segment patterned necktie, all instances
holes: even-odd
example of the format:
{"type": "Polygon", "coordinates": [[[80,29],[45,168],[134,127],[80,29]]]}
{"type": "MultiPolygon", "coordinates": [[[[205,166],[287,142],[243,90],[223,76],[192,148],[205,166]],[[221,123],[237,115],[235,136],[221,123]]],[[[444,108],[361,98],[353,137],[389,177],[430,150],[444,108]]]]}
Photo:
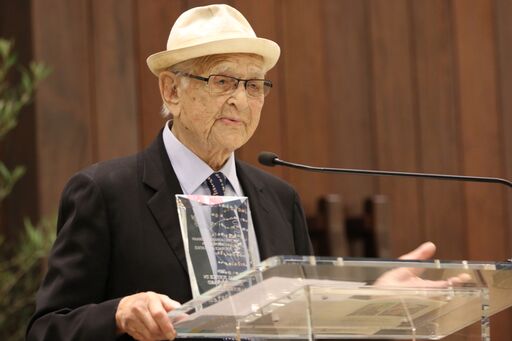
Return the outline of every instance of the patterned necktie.
{"type": "Polygon", "coordinates": [[[225,192],[226,179],[224,175],[220,172],[215,172],[206,179],[206,183],[209,189],[212,196],[224,196],[225,192]]]}
{"type": "MultiPolygon", "coordinates": [[[[240,216],[240,212],[236,213],[240,204],[238,200],[233,203],[227,203],[219,204],[212,208],[211,216],[212,222],[212,241],[216,257],[217,269],[217,279],[222,282],[246,270],[247,270],[246,249],[244,242],[247,238],[246,228],[241,228],[240,216]]],[[[210,191],[211,195],[223,196],[225,194],[226,178],[221,172],[215,172],[209,177],[205,181],[210,191]]],[[[247,219],[246,212],[243,219],[247,219]]]]}

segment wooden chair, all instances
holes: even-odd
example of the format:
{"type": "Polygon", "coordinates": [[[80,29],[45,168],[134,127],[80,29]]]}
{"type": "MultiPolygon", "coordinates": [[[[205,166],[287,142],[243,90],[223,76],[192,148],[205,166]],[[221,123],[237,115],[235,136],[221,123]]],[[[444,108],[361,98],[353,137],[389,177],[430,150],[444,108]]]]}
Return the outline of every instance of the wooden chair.
{"type": "Polygon", "coordinates": [[[387,197],[383,195],[376,195],[365,199],[363,213],[358,216],[349,216],[345,213],[342,196],[338,194],[329,194],[319,199],[316,214],[307,218],[315,254],[321,256],[379,257],[390,257],[389,232],[389,203],[387,197]]]}

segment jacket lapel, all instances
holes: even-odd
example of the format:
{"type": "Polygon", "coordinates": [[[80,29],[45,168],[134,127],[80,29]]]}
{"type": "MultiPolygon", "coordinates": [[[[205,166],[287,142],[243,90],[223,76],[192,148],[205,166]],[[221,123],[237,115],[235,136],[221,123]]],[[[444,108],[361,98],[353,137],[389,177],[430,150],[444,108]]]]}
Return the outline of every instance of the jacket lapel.
{"type": "MultiPolygon", "coordinates": [[[[175,195],[183,192],[166,153],[161,134],[156,139],[143,153],[140,160],[142,169],[142,182],[152,189],[152,194],[147,201],[147,205],[169,245],[185,271],[188,273],[186,258],[180,227],[175,195]]],[[[257,177],[250,175],[250,169],[242,163],[237,161],[236,165],[238,178],[245,194],[248,198],[261,258],[262,260],[279,253],[279,245],[272,241],[272,209],[267,204],[271,202],[266,197],[264,186],[257,177]]]]}
{"type": "Polygon", "coordinates": [[[270,228],[272,225],[269,208],[266,203],[267,203],[266,196],[263,184],[260,183],[257,178],[250,176],[247,168],[243,163],[236,161],[237,172],[237,176],[243,189],[244,193],[249,199],[249,203],[256,236],[260,253],[261,260],[264,260],[274,254],[272,246],[270,242],[272,238],[270,228]]]}
{"type": "Polygon", "coordinates": [[[175,194],[182,194],[182,189],[171,165],[165,150],[161,133],[159,135],[149,148],[144,151],[141,158],[142,168],[142,179],[143,183],[152,189],[153,193],[147,201],[147,205],[169,245],[185,271],[188,272],[183,242],[180,227],[175,194]]]}

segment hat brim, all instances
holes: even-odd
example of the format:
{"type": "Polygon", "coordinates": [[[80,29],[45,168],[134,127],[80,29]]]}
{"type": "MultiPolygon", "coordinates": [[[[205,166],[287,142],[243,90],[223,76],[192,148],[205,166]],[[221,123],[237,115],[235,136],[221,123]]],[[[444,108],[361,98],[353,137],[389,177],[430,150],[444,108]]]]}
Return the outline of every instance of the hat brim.
{"type": "Polygon", "coordinates": [[[148,66],[152,73],[158,76],[160,72],[178,63],[191,59],[207,55],[231,53],[252,53],[263,57],[264,65],[263,65],[265,72],[275,66],[279,58],[280,50],[278,44],[270,40],[262,38],[232,38],[230,39],[224,39],[182,48],[173,50],[169,50],[156,53],[149,56],[146,61],[148,66]]]}

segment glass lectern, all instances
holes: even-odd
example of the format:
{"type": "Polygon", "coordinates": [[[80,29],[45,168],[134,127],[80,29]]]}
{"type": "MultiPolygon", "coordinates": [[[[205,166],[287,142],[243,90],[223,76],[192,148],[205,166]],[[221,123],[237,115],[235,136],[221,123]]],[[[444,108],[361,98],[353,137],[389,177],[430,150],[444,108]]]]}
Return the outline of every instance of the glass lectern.
{"type": "Polygon", "coordinates": [[[206,292],[170,313],[179,337],[196,337],[209,338],[230,337],[238,339],[375,339],[438,340],[478,321],[481,323],[482,340],[490,340],[489,316],[512,306],[512,262],[494,263],[455,261],[417,261],[280,256],[270,258],[259,265],[206,292]],[[402,275],[404,271],[414,273],[414,280],[396,280],[395,275],[402,275]]]}

